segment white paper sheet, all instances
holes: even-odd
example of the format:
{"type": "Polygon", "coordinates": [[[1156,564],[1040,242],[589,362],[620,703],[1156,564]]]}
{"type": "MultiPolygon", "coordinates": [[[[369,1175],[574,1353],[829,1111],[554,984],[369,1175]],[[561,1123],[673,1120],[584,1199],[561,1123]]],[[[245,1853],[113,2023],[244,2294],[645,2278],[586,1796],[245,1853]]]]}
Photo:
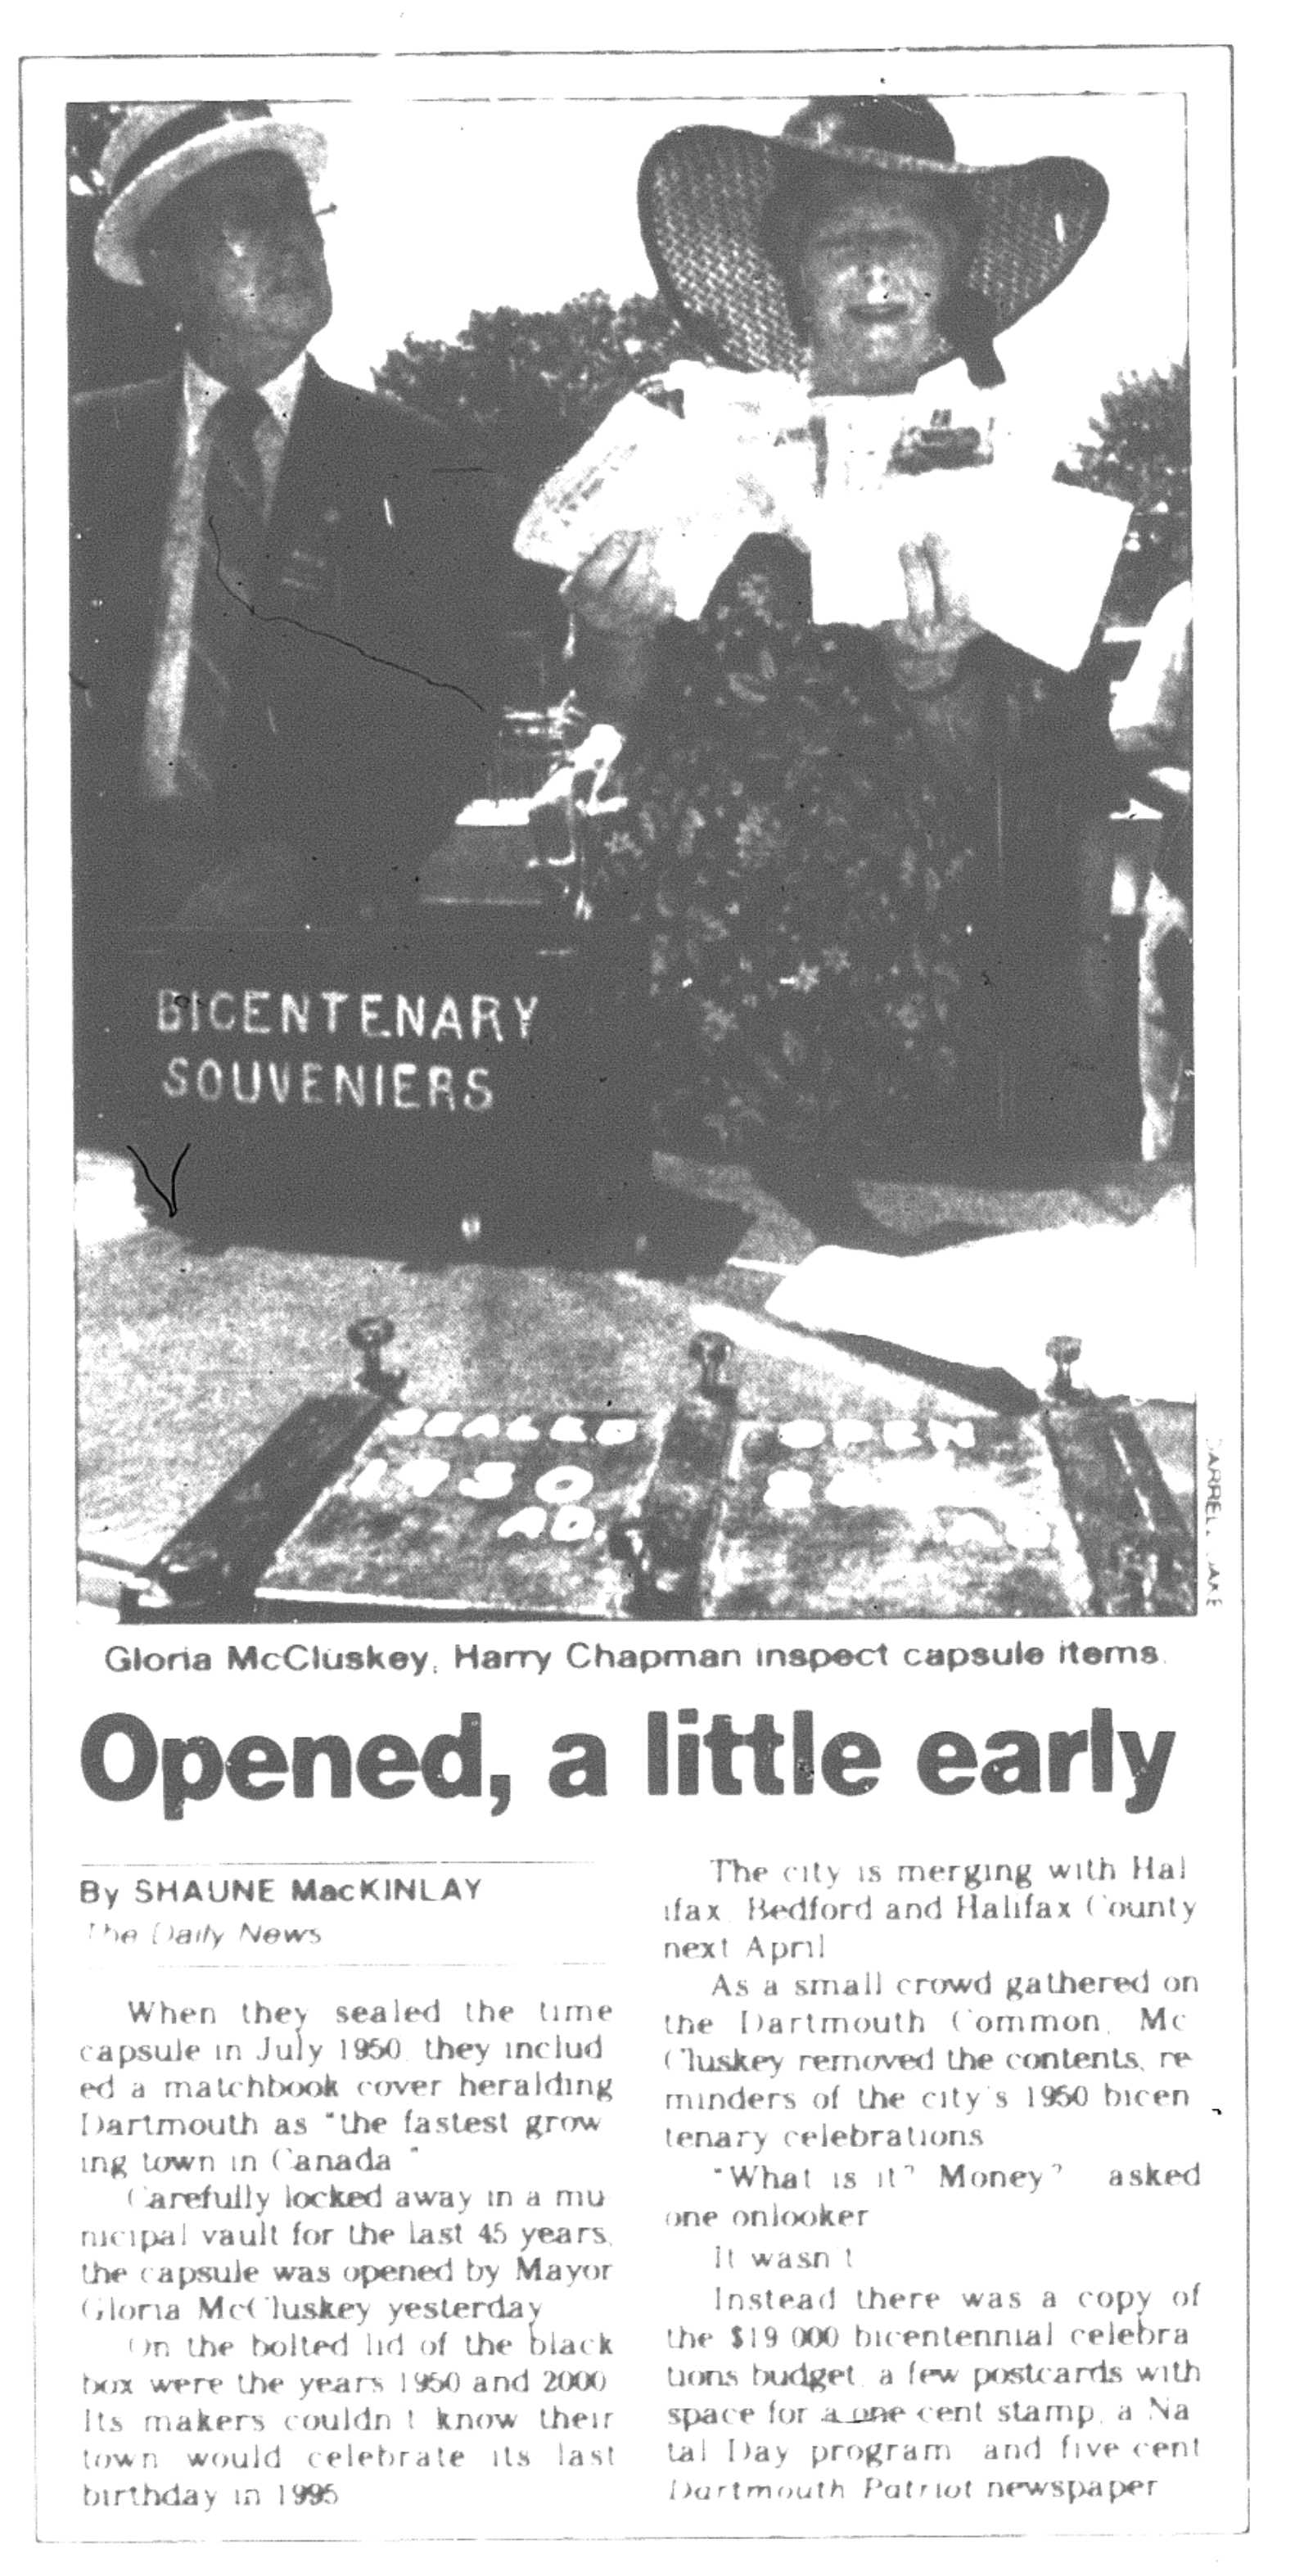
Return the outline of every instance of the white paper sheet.
{"type": "Polygon", "coordinates": [[[1130,516],[1127,504],[1001,464],[973,469],[882,475],[829,487],[816,509],[812,546],[813,612],[817,623],[876,624],[906,616],[906,589],[898,551],[935,533],[948,551],[954,585],[982,629],[1055,668],[1071,671],[1082,659],[1109,584],[1130,516]]]}
{"type": "Polygon", "coordinates": [[[1131,1226],[1076,1224],[999,1236],[918,1255],[892,1256],[833,1246],[820,1247],[783,1280],[767,1302],[768,1315],[814,1331],[856,1335],[980,1370],[1003,1370],[1039,1392],[1053,1375],[1046,1345],[1057,1334],[1079,1337],[1082,1347],[1074,1381],[1100,1395],[1189,1400],[1196,1384],[1194,1337],[1194,1255],[1189,1194],[1183,1187],[1170,1191],[1151,1213],[1131,1226]]]}

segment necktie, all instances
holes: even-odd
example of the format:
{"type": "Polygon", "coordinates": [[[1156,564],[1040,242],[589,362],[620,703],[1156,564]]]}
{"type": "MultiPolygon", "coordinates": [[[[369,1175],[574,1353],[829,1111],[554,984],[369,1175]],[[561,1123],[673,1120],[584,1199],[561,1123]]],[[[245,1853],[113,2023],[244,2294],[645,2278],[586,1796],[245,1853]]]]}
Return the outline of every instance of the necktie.
{"type": "Polygon", "coordinates": [[[257,576],[264,539],[266,494],[254,433],[269,411],[258,393],[232,388],[221,397],[210,416],[211,450],[204,491],[202,540],[195,592],[183,719],[175,774],[178,793],[189,798],[206,798],[223,784],[225,768],[240,760],[240,750],[224,748],[230,705],[242,657],[250,641],[257,576]]]}

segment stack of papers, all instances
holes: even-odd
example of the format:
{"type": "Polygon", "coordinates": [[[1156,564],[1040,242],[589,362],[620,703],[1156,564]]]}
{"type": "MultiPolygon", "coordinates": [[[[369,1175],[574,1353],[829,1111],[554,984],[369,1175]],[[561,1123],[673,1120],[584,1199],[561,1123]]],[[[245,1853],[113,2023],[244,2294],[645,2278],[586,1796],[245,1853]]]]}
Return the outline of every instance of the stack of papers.
{"type": "Polygon", "coordinates": [[[949,553],[954,584],[978,626],[1054,668],[1074,669],[1083,656],[1125,536],[1130,506],[1053,480],[1033,461],[1003,446],[995,463],[913,474],[891,470],[891,454],[909,417],[905,400],[836,401],[808,406],[800,387],[759,403],[724,398],[716,371],[690,369],[684,419],[635,394],[624,397],[576,456],[544,485],[519,526],[515,548],[525,558],[571,574],[620,531],[644,536],[678,617],[694,619],[745,539],[755,532],[786,533],[812,554],[814,620],[871,627],[906,616],[907,596],[899,549],[936,534],[949,553]]]}
{"type": "Polygon", "coordinates": [[[636,394],[624,397],[578,454],[542,487],[518,528],[514,547],[523,558],[573,573],[612,536],[627,531],[650,538],[655,572],[673,598],[677,617],[696,619],[724,569],[750,534],[782,524],[768,487],[738,476],[731,443],[690,433],[682,421],[636,394]]]}

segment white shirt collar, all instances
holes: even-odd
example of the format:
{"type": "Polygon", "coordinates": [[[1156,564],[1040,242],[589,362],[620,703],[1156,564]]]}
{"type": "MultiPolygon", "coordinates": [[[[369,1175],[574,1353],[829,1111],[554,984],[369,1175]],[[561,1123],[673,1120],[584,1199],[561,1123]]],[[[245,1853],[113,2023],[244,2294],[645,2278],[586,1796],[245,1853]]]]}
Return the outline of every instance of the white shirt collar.
{"type": "MultiPolygon", "coordinates": [[[[286,441],[307,365],[307,354],[304,350],[288,368],[256,389],[267,406],[280,440],[286,441]]],[[[189,353],[185,360],[183,389],[184,407],[190,434],[194,437],[204,425],[214,407],[229,388],[206,372],[189,353]]]]}

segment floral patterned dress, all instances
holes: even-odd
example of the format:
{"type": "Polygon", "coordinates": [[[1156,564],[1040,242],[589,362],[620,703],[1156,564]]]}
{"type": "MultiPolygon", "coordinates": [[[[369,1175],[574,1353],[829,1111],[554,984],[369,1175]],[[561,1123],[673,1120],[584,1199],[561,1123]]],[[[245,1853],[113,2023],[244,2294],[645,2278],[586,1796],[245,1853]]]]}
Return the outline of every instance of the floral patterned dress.
{"type": "Polygon", "coordinates": [[[983,755],[963,778],[938,763],[871,630],[811,624],[809,559],[785,537],[761,535],[746,541],[695,624],[672,622],[657,638],[657,679],[618,768],[624,806],[598,823],[591,872],[600,901],[643,908],[649,928],[650,1035],[660,1131],[669,1143],[746,1150],[766,1131],[803,1150],[857,1156],[876,1146],[979,1144],[997,1134],[1017,1020],[1044,998],[1057,1007],[1071,809],[1100,792],[1091,772],[1089,695],[1074,733],[1071,684],[983,638],[971,648],[985,696],[983,755]]]}

